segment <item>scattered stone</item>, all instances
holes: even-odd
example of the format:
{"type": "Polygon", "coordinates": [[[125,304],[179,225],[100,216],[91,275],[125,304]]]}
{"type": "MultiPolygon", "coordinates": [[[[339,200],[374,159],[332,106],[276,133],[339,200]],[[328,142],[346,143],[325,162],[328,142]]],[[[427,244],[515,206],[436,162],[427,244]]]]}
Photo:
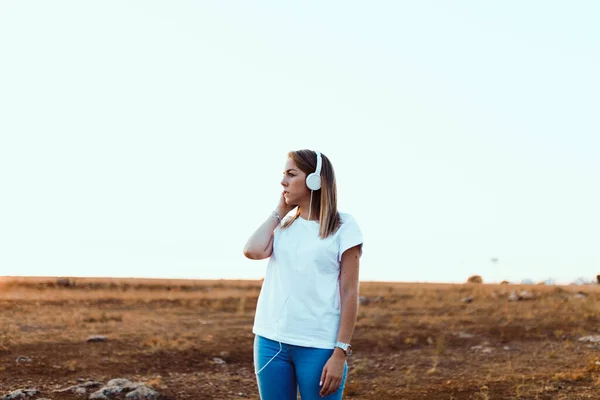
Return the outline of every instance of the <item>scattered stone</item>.
{"type": "MultiPolygon", "coordinates": [[[[127,393],[124,398],[133,399],[145,399],[150,400],[159,398],[159,393],[148,387],[143,383],[139,383],[131,382],[130,380],[121,378],[116,378],[111,380],[104,386],[89,396],[89,400],[105,400],[115,398],[123,393],[127,393]]],[[[76,388],[75,390],[85,390],[85,387],[91,387],[102,386],[102,383],[90,381],[85,383],[62,390],[63,391],[67,390],[71,391],[76,388]]]]}
{"type": "Polygon", "coordinates": [[[581,342],[585,342],[598,343],[600,342],[600,335],[592,335],[588,336],[582,337],[578,340],[581,342]]]}
{"type": "Polygon", "coordinates": [[[491,353],[493,352],[493,348],[483,345],[475,345],[477,346],[473,346],[469,349],[474,350],[479,350],[483,353],[491,353]]]}
{"type": "Polygon", "coordinates": [[[517,295],[517,292],[513,290],[509,295],[508,298],[509,301],[513,301],[530,300],[534,299],[535,297],[533,294],[525,290],[523,290],[519,293],[517,295]]]}
{"type": "Polygon", "coordinates": [[[108,397],[101,392],[95,392],[91,394],[89,398],[91,400],[110,400],[109,397],[108,397]]]}
{"type": "Polygon", "coordinates": [[[473,336],[475,335],[464,332],[459,332],[455,335],[462,339],[467,339],[475,337],[473,336]]]}
{"type": "Polygon", "coordinates": [[[130,380],[121,378],[111,379],[107,384],[107,386],[115,386],[124,387],[128,387],[133,384],[132,383],[130,380]]]}
{"type": "Polygon", "coordinates": [[[223,359],[218,357],[215,357],[212,359],[215,364],[220,364],[218,365],[226,364],[226,363],[223,359]]]}
{"type": "Polygon", "coordinates": [[[104,384],[101,382],[89,381],[83,382],[83,379],[78,379],[78,381],[83,383],[75,385],[62,389],[57,389],[52,392],[59,393],[66,393],[85,394],[88,388],[94,388],[102,386],[104,384]]]}
{"type": "Polygon", "coordinates": [[[2,400],[16,400],[27,399],[32,398],[40,393],[40,391],[36,389],[18,389],[14,391],[13,391],[2,397],[2,400]]]}
{"type": "Polygon", "coordinates": [[[464,298],[461,300],[463,303],[471,303],[473,301],[473,297],[469,296],[464,298]]]}
{"type": "Polygon", "coordinates": [[[89,398],[90,400],[97,399],[104,400],[110,398],[107,396],[114,396],[120,394],[125,389],[121,386],[104,386],[104,387],[95,392],[91,394],[89,398]]]}
{"type": "Polygon", "coordinates": [[[21,356],[16,359],[16,363],[26,362],[30,362],[33,360],[29,357],[27,357],[21,356]]]}
{"type": "Polygon", "coordinates": [[[574,298],[579,299],[584,299],[588,297],[589,296],[585,293],[581,291],[577,292],[574,296],[574,298]]]}
{"type": "Polygon", "coordinates": [[[86,342],[90,343],[91,342],[104,342],[108,339],[107,338],[106,336],[97,335],[93,335],[95,336],[91,336],[86,339],[86,342]]]}
{"type": "Polygon", "coordinates": [[[158,399],[159,393],[145,386],[140,386],[140,387],[128,393],[125,397],[128,399],[146,399],[153,400],[158,399]]]}

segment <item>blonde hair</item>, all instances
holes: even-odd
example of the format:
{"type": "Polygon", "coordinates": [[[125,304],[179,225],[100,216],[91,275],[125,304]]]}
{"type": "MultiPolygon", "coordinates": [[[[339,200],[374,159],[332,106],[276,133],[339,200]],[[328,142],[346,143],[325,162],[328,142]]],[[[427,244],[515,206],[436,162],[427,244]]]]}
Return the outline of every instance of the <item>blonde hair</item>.
{"type": "MultiPolygon", "coordinates": [[[[321,175],[321,189],[314,191],[310,208],[319,215],[319,236],[324,239],[337,231],[341,223],[341,219],[337,209],[337,189],[334,170],[330,161],[325,155],[321,153],[322,160],[321,175]]],[[[302,150],[290,151],[288,155],[300,170],[307,175],[316,171],[317,156],[315,152],[311,150],[303,149],[302,150]]],[[[282,225],[282,230],[288,227],[300,216],[300,209],[298,208],[295,215],[285,221],[282,225]]]]}

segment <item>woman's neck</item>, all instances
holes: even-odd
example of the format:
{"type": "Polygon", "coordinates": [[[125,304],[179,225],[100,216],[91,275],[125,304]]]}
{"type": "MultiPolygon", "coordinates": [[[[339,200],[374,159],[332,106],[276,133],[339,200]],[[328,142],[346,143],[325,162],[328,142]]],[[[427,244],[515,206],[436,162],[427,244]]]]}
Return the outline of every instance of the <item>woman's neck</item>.
{"type": "Polygon", "coordinates": [[[309,206],[308,202],[304,205],[299,206],[300,213],[299,216],[304,219],[307,220],[311,220],[318,221],[318,214],[316,209],[317,208],[313,207],[310,212],[313,215],[309,216],[309,206]]]}

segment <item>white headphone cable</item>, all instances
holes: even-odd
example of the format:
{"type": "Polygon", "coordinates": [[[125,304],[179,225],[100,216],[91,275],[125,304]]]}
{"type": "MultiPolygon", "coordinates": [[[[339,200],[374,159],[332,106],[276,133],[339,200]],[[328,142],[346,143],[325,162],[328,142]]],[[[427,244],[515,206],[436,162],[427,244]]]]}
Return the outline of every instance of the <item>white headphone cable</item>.
{"type": "Polygon", "coordinates": [[[309,212],[308,219],[310,222],[311,218],[311,212],[312,200],[313,190],[311,190],[311,195],[309,205],[309,212]]]}

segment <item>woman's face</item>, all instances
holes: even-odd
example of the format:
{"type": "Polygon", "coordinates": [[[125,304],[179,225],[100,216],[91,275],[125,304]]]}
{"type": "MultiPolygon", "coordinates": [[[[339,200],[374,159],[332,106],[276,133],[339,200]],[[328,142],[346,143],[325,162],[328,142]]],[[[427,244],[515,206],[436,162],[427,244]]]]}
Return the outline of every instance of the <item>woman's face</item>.
{"type": "Polygon", "coordinates": [[[282,179],[281,184],[284,190],[284,197],[288,205],[297,205],[307,201],[310,195],[310,191],[306,185],[306,174],[298,168],[291,158],[288,158],[284,168],[283,178],[282,179]]]}

